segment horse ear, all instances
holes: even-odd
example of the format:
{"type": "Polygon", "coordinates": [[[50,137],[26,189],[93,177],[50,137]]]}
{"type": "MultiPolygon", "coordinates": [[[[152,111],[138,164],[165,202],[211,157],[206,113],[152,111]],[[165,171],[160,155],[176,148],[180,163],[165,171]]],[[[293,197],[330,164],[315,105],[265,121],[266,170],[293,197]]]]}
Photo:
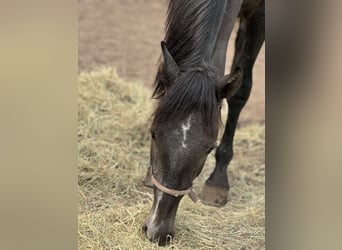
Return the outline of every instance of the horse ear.
{"type": "Polygon", "coordinates": [[[224,83],[222,87],[220,88],[220,92],[221,98],[227,98],[227,99],[236,94],[236,92],[240,89],[242,81],[242,76],[243,74],[241,68],[237,67],[233,72],[229,74],[224,76],[224,83]]]}
{"type": "Polygon", "coordinates": [[[170,53],[166,47],[166,45],[164,41],[162,41],[161,44],[162,51],[164,64],[164,72],[168,81],[171,83],[177,78],[180,73],[179,69],[176,63],[172,57],[170,53]]]}

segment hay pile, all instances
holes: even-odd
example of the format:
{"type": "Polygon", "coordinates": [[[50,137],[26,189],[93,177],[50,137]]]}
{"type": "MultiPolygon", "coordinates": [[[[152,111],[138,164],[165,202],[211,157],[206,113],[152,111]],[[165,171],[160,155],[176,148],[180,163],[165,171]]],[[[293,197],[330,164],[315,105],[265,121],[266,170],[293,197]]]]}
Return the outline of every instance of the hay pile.
{"type": "MultiPolygon", "coordinates": [[[[151,190],[142,186],[142,182],[149,162],[149,130],[150,118],[153,107],[150,97],[151,91],[145,88],[142,84],[128,83],[119,78],[113,69],[107,68],[99,71],[79,74],[79,123],[78,127],[79,167],[79,228],[78,235],[79,249],[158,249],[157,244],[152,244],[144,237],[141,228],[148,215],[153,199],[151,190]]],[[[235,157],[229,169],[231,187],[230,202],[223,208],[208,207],[200,203],[195,204],[186,196],[182,200],[177,214],[173,244],[163,249],[265,249],[264,186],[264,126],[256,124],[243,127],[236,132],[235,157]]],[[[214,158],[211,154],[201,174],[194,184],[194,190],[199,193],[214,164],[214,158]]]]}

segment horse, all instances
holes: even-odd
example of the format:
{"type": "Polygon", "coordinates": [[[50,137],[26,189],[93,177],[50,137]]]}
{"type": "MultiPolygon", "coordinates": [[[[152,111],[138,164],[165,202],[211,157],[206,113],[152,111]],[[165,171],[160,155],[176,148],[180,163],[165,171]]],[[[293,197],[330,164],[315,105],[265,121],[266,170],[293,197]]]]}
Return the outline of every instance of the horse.
{"type": "Polygon", "coordinates": [[[187,194],[196,202],[197,196],[192,190],[193,180],[200,174],[209,153],[216,148],[215,158],[216,162],[215,168],[207,180],[200,196],[203,203],[215,206],[224,206],[227,202],[230,188],[228,180],[227,168],[233,156],[233,139],[239,115],[250,95],[252,84],[252,72],[255,61],[265,38],[265,0],[170,0],[168,7],[165,37],[161,44],[162,54],[155,81],[155,89],[152,96],[158,100],[150,130],[151,134],[150,165],[145,178],[145,185],[153,186],[154,194],[153,204],[148,219],[143,226],[143,230],[148,239],[161,245],[169,244],[171,239],[174,235],[174,226],[177,209],[181,199],[187,194]],[[234,57],[230,74],[224,75],[228,41],[237,18],[239,18],[239,27],[235,45],[234,57]],[[224,133],[218,148],[216,142],[221,121],[221,105],[224,98],[228,102],[229,110],[224,133]]]}

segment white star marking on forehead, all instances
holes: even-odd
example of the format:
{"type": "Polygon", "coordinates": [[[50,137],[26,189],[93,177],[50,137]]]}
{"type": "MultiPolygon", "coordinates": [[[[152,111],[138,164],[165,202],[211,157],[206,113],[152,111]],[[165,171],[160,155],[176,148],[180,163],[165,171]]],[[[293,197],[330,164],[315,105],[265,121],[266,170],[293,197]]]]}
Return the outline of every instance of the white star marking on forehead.
{"type": "Polygon", "coordinates": [[[183,133],[182,147],[185,148],[188,146],[185,144],[187,136],[187,131],[190,129],[191,125],[191,120],[192,116],[190,115],[186,122],[187,123],[184,123],[181,125],[183,133]]]}

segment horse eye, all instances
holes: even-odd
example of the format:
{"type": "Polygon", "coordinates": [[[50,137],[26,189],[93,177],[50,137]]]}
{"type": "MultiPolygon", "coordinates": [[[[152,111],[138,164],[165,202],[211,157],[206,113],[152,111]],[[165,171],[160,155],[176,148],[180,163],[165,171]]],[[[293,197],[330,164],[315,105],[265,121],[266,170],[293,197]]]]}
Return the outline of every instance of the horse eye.
{"type": "Polygon", "coordinates": [[[152,139],[155,139],[156,138],[156,134],[154,130],[152,129],[150,129],[152,139]]]}

